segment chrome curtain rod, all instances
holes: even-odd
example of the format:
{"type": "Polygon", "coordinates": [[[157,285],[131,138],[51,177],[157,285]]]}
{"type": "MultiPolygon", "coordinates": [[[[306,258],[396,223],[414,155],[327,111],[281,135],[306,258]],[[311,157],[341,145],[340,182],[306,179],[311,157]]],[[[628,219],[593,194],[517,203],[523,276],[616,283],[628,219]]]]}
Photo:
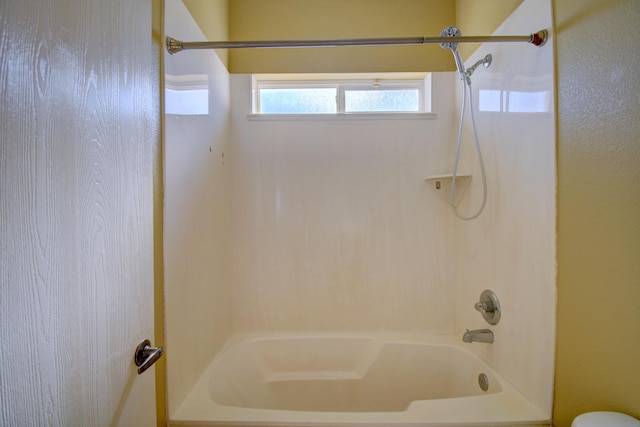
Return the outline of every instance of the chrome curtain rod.
{"type": "Polygon", "coordinates": [[[226,49],[249,48],[302,48],[325,47],[358,46],[418,45],[425,44],[443,43],[489,42],[527,42],[539,47],[544,45],[548,38],[548,31],[544,29],[535,33],[524,36],[493,36],[421,37],[371,38],[347,39],[307,40],[281,40],[259,41],[222,41],[186,42],[177,40],[170,37],[166,37],[166,48],[171,55],[184,50],[201,49],[226,49]]]}

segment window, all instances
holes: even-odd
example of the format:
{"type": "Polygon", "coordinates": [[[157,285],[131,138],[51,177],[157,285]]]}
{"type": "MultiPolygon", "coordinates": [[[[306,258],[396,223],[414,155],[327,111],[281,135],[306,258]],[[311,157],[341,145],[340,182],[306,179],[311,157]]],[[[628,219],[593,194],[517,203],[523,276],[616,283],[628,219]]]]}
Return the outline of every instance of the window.
{"type": "Polygon", "coordinates": [[[285,85],[278,87],[263,86],[258,89],[258,102],[260,114],[312,114],[333,113],[337,112],[336,100],[337,88],[325,87],[318,87],[299,85],[285,85]]]}
{"type": "Polygon", "coordinates": [[[392,114],[405,113],[424,113],[430,111],[430,79],[428,74],[404,73],[391,73],[393,74],[289,75],[254,75],[253,84],[254,104],[254,115],[310,115],[373,114],[388,113],[392,114]]]}

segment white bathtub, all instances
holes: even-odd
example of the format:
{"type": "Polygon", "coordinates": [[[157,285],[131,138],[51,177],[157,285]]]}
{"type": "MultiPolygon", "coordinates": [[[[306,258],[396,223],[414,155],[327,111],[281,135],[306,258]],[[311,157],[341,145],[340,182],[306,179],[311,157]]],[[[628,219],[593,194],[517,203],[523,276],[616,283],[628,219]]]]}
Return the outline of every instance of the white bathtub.
{"type": "Polygon", "coordinates": [[[175,413],[170,415],[170,426],[206,425],[225,426],[525,426],[551,425],[538,409],[481,360],[465,348],[459,336],[392,336],[295,335],[233,336],[202,376],[175,413]],[[478,381],[479,374],[485,374],[488,379],[488,390],[482,390],[478,381]]]}

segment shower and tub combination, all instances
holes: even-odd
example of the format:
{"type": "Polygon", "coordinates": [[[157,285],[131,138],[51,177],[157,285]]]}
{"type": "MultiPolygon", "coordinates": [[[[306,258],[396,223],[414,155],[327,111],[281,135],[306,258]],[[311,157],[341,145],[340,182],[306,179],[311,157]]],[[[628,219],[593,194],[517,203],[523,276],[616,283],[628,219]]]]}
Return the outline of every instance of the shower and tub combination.
{"type": "Polygon", "coordinates": [[[538,408],[484,362],[461,345],[459,337],[440,335],[418,337],[414,335],[365,335],[283,334],[266,337],[237,335],[232,338],[196,384],[173,417],[173,426],[210,425],[342,426],[443,426],[548,425],[548,421],[538,408]]]}
{"type": "MultiPolygon", "coordinates": [[[[213,322],[204,315],[213,311],[228,310],[229,295],[208,289],[208,296],[195,294],[192,308],[178,307],[172,299],[183,299],[195,289],[168,275],[165,281],[176,284],[169,298],[167,354],[169,398],[169,425],[266,426],[514,426],[550,425],[553,366],[553,170],[530,162],[553,160],[553,124],[552,102],[541,104],[541,97],[552,97],[548,64],[541,66],[539,57],[552,58],[545,30],[526,36],[509,36],[533,21],[537,28],[551,27],[546,9],[539,13],[540,1],[526,0],[492,37],[462,37],[457,27],[449,27],[437,38],[421,38],[418,43],[436,43],[452,51],[458,72],[436,77],[461,93],[458,120],[453,117],[447,121],[458,129],[448,132],[453,162],[437,172],[452,183],[444,205],[422,181],[415,194],[430,201],[435,211],[431,238],[441,243],[428,262],[434,277],[419,278],[410,286],[381,281],[365,288],[331,289],[331,281],[355,283],[368,275],[347,265],[376,254],[354,238],[354,223],[319,223],[317,234],[305,224],[301,226],[311,243],[333,247],[322,239],[323,227],[336,227],[345,238],[334,258],[345,258],[334,278],[315,268],[310,261],[319,252],[312,245],[281,264],[269,264],[268,252],[278,252],[280,241],[257,256],[251,250],[261,238],[251,235],[254,244],[234,246],[234,255],[246,257],[249,261],[235,261],[234,280],[243,285],[231,291],[237,315],[234,327],[213,322]],[[185,319],[200,309],[204,314],[195,315],[204,329],[226,329],[216,346],[204,343],[184,347],[193,329],[185,319]],[[459,203],[458,168],[472,171],[479,179],[472,180],[459,203]],[[456,44],[468,41],[485,43],[464,64],[456,44]],[[299,298],[299,324],[284,321],[290,304],[278,305],[277,294],[288,303],[299,298]],[[338,320],[318,319],[318,331],[303,310],[314,305],[338,320]],[[397,319],[406,307],[408,318],[432,322],[432,327],[414,329],[397,319]],[[349,315],[348,300],[377,305],[369,313],[349,315]],[[458,257],[445,274],[434,269],[452,255],[458,257]],[[216,348],[214,359],[200,360],[201,347],[216,348]],[[303,271],[321,284],[305,291],[303,271]],[[424,291],[419,287],[428,280],[437,282],[440,275],[443,283],[424,291]],[[323,304],[330,293],[335,294],[336,312],[323,304]],[[361,320],[377,317],[391,319],[367,326],[361,320]],[[205,369],[193,372],[185,361],[194,360],[205,369]],[[531,141],[518,136],[531,123],[531,141]],[[392,309],[376,312],[385,298],[392,309]],[[260,265],[247,273],[244,267],[255,260],[260,265]],[[431,314],[403,305],[409,301],[431,314]],[[465,142],[476,150],[465,155],[465,142]],[[378,290],[382,296],[374,297],[367,292],[378,290]],[[465,119],[465,109],[470,111],[471,123],[465,119]],[[526,204],[541,193],[534,206],[526,204]],[[535,100],[530,111],[525,99],[535,100]],[[443,302],[430,300],[434,292],[443,302]],[[294,285],[277,283],[278,277],[294,285]],[[513,41],[531,42],[526,47],[513,41]]],[[[217,169],[202,176],[220,176],[231,168],[247,172],[252,164],[262,174],[270,164],[294,169],[283,147],[294,150],[301,162],[316,155],[314,144],[278,146],[272,141],[253,142],[234,152],[229,145],[203,142],[192,156],[195,164],[186,162],[184,132],[191,131],[203,118],[173,116],[168,119],[167,186],[168,225],[185,206],[186,177],[212,165],[217,169]],[[252,158],[249,149],[262,150],[252,158]],[[211,153],[211,160],[197,153],[211,153]],[[172,128],[183,121],[183,129],[172,128]]],[[[256,205],[241,200],[239,207],[256,206],[263,210],[239,219],[242,226],[261,215],[271,215],[261,198],[271,183],[264,183],[265,175],[255,176],[255,183],[236,178],[246,189],[255,184],[256,205]]],[[[233,109],[231,125],[246,127],[235,131],[235,140],[271,132],[277,126],[270,121],[249,123],[233,109]]],[[[171,39],[168,46],[173,53],[188,49],[249,48],[252,42],[213,42],[181,42],[171,39]]],[[[250,93],[246,77],[226,75],[220,66],[218,83],[210,76],[208,85],[230,86],[232,94],[250,93]]],[[[169,73],[194,75],[201,73],[181,70],[181,53],[167,58],[169,73]]],[[[317,124],[295,124],[277,127],[277,136],[303,129],[318,129],[317,124]]],[[[202,251],[186,258],[178,270],[186,271],[200,258],[207,262],[202,251]]],[[[274,216],[292,194],[281,190],[274,204],[274,216]]],[[[309,184],[319,199],[334,197],[323,188],[309,184]]],[[[199,205],[215,210],[216,199],[202,202],[205,192],[197,194],[199,205]]],[[[435,123],[392,122],[396,125],[435,128],[435,123]]],[[[393,44],[392,39],[359,40],[355,44],[393,44]]],[[[383,224],[404,220],[375,212],[383,224]]],[[[287,41],[301,47],[328,41],[287,41]]],[[[275,215],[274,229],[291,230],[275,215]]],[[[288,189],[283,173],[272,180],[288,189]]],[[[190,240],[169,237],[188,248],[190,240]]],[[[351,150],[343,142],[335,151],[351,150]]],[[[301,211],[291,221],[312,213],[301,211]]],[[[259,226],[246,233],[264,233],[259,226]]],[[[335,164],[326,162],[328,176],[335,164]]],[[[412,237],[401,229],[404,241],[412,237]]],[[[177,245],[165,243],[168,252],[177,245]]]]}
{"type": "MultiPolygon", "coordinates": [[[[173,416],[172,426],[212,425],[341,426],[345,425],[378,426],[537,425],[545,425],[548,421],[535,405],[526,398],[505,379],[463,345],[459,337],[442,335],[306,333],[307,334],[234,335],[202,375],[173,416]]],[[[496,325],[500,319],[501,307],[493,291],[484,290],[475,306],[489,324],[496,325]]],[[[464,332],[463,343],[494,343],[494,334],[489,328],[464,332]]]]}

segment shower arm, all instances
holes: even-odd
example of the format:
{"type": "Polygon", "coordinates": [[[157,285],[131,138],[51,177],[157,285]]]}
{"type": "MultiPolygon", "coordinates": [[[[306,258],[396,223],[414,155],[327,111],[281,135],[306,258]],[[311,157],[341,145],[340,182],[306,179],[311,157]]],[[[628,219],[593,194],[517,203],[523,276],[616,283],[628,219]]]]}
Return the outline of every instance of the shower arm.
{"type": "Polygon", "coordinates": [[[168,53],[174,54],[184,50],[201,49],[226,49],[249,48],[303,48],[326,47],[359,46],[417,45],[442,43],[444,38],[449,43],[456,42],[460,43],[507,42],[526,42],[539,47],[543,46],[548,38],[548,31],[544,29],[535,33],[524,36],[485,36],[433,37],[406,37],[384,38],[340,39],[312,40],[281,40],[259,41],[220,41],[186,42],[167,37],[166,46],[168,53]]]}
{"type": "Polygon", "coordinates": [[[478,66],[482,65],[484,68],[488,68],[491,65],[492,61],[492,56],[491,54],[487,54],[486,56],[479,60],[471,66],[466,69],[465,74],[469,77],[474,73],[478,66]]]}

